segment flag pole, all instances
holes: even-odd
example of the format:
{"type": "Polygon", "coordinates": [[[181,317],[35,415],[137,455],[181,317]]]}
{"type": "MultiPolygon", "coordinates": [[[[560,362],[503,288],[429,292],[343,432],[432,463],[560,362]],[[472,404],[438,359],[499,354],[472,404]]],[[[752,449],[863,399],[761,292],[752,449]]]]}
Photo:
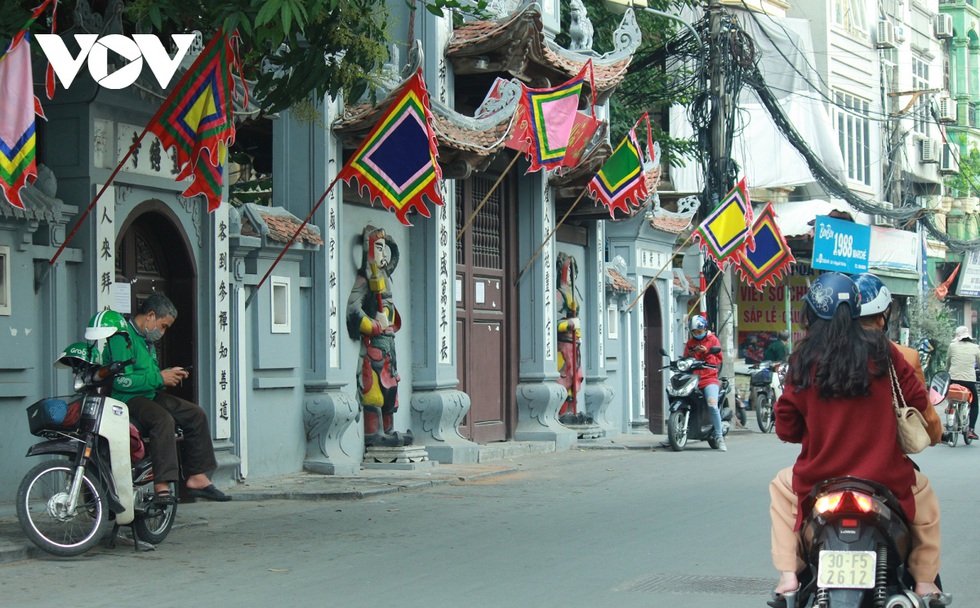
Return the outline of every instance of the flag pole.
{"type": "Polygon", "coordinates": [[[654,282],[672,261],[675,255],[688,244],[692,238],[695,231],[691,231],[693,232],[685,239],[683,243],[672,252],[665,263],[655,275],[651,278],[626,310],[627,313],[631,310],[654,282]]]}
{"type": "Polygon", "coordinates": [[[257,285],[255,289],[246,300],[245,307],[247,308],[261,287],[268,278],[273,270],[302,231],[304,229],[327,196],[339,180],[342,173],[338,172],[329,185],[326,190],[311,210],[306,218],[295,232],[257,285]]]}
{"type": "MultiPolygon", "coordinates": [[[[698,302],[702,300],[704,296],[710,288],[718,278],[720,276],[724,274],[724,271],[720,270],[718,271],[710,283],[706,286],[704,291],[699,295],[698,302]]],[[[685,319],[685,321],[689,319],[693,316],[694,309],[698,307],[698,303],[696,303],[695,306],[690,309],[685,319]]]]}
{"type": "MultiPolygon", "coordinates": [[[[179,83],[170,94],[161,104],[156,112],[130,147],[127,152],[102,186],[94,198],[73,227],[46,267],[42,271],[42,275],[35,280],[35,294],[39,291],[40,285],[44,282],[50,271],[63,251],[79,229],[81,225],[91,212],[133,153],[139,146],[153,124],[159,121],[172,98],[181,87],[179,83]]],[[[224,35],[216,37],[210,42],[209,46],[224,38],[224,35]]],[[[201,53],[198,59],[205,56],[210,49],[206,47],[201,53]]],[[[191,73],[197,65],[196,60],[187,73],[191,73]]]]}
{"type": "Polygon", "coordinates": [[[474,220],[480,210],[488,200],[491,195],[496,189],[509,171],[516,163],[521,154],[517,153],[507,167],[487,193],[483,199],[473,212],[466,222],[458,232],[456,238],[456,242],[458,242],[465,231],[474,220]]]}
{"type": "Polygon", "coordinates": [[[581,193],[568,210],[543,241],[527,263],[522,268],[514,282],[514,287],[518,284],[526,271],[534,261],[554,234],[567,218],[584,196],[588,189],[584,187],[581,193]]]}

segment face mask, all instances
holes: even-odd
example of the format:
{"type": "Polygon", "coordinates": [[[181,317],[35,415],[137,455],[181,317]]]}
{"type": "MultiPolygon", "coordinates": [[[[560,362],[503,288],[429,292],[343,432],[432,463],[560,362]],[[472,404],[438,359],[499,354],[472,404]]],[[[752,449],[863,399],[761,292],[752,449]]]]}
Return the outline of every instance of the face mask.
{"type": "Polygon", "coordinates": [[[706,335],[707,331],[705,331],[700,333],[692,333],[693,337],[698,340],[699,340],[703,339],[706,335]]]}
{"type": "Polygon", "coordinates": [[[154,330],[146,329],[144,331],[144,336],[148,341],[153,342],[157,342],[162,338],[164,334],[164,330],[157,326],[154,330]]]}

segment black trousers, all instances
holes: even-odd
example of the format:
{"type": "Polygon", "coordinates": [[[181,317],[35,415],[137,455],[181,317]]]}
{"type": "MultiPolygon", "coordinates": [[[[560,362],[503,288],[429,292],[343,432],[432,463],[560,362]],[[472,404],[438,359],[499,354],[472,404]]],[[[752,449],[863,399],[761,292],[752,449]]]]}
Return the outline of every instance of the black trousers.
{"type": "Polygon", "coordinates": [[[977,382],[974,380],[966,380],[952,379],[952,383],[961,385],[968,389],[972,394],[973,398],[970,405],[970,429],[976,429],[978,417],[978,397],[977,382]]]}
{"type": "Polygon", "coordinates": [[[202,408],[193,403],[160,391],[152,400],[144,397],[134,397],[127,402],[132,422],[142,433],[150,438],[149,449],[153,465],[155,482],[178,482],[179,474],[175,425],[183,430],[182,457],[184,477],[212,471],[217,467],[208,421],[202,408]]]}

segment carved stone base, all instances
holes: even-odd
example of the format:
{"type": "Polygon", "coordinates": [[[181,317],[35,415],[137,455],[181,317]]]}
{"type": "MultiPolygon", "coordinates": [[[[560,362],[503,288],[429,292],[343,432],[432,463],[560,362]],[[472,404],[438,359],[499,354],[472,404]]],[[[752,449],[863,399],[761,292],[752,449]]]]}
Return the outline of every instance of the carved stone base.
{"type": "Polygon", "coordinates": [[[317,390],[308,387],[304,402],[304,419],[307,436],[307,455],[304,461],[304,470],[313,473],[324,474],[351,475],[360,471],[359,458],[363,446],[356,433],[346,433],[347,429],[357,417],[358,405],[354,398],[338,390],[317,390]]]}
{"type": "Polygon", "coordinates": [[[587,377],[587,381],[583,394],[585,405],[585,410],[602,429],[604,437],[612,437],[620,434],[620,428],[617,423],[609,419],[609,412],[613,397],[613,389],[606,381],[606,376],[587,377]]]}
{"type": "Polygon", "coordinates": [[[431,459],[439,463],[466,464],[475,464],[479,461],[480,446],[464,438],[459,432],[459,426],[470,408],[471,402],[468,394],[455,390],[423,390],[415,389],[411,401],[413,427],[420,430],[416,436],[415,443],[424,445],[431,459]]]}
{"type": "Polygon", "coordinates": [[[436,464],[431,461],[424,446],[411,445],[413,446],[385,447],[370,446],[365,449],[363,467],[367,469],[384,469],[413,470],[432,467],[436,464]]]}
{"type": "Polygon", "coordinates": [[[518,424],[514,437],[515,441],[555,441],[555,451],[568,451],[577,440],[577,434],[558,422],[557,413],[567,397],[566,389],[555,382],[541,381],[543,382],[520,383],[517,388],[518,416],[518,424]]]}
{"type": "Polygon", "coordinates": [[[584,425],[573,424],[564,426],[575,433],[579,439],[596,439],[605,436],[604,430],[597,424],[586,424],[584,425]]]}

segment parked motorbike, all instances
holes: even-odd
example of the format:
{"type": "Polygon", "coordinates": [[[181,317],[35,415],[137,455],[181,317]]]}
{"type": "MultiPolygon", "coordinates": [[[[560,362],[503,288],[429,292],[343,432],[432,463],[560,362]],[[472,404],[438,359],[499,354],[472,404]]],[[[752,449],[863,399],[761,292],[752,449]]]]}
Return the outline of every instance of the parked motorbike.
{"type": "Polygon", "coordinates": [[[970,404],[973,398],[971,391],[962,385],[953,383],[949,386],[947,405],[945,410],[943,442],[951,447],[955,447],[961,433],[964,442],[967,446],[973,441],[969,434],[970,425],[969,418],[970,404]]]}
{"type": "MultiPolygon", "coordinates": [[[[18,489],[16,509],[22,530],[34,544],[53,555],[70,557],[84,554],[103,538],[112,519],[116,526],[131,525],[137,550],[142,540],[154,546],[163,541],[173,527],[176,511],[176,501],[159,502],[154,500],[152,463],[138,436],[132,438],[127,405],[109,396],[113,379],[134,361],[122,361],[99,365],[90,345],[79,343],[68,348],[54,364],[59,367],[70,367],[75,374],[75,396],[43,399],[26,408],[31,433],[45,440],[30,447],[26,456],[55,456],[35,466],[25,475],[18,489]],[[144,454],[134,463],[131,459],[131,447],[144,454]]],[[[171,483],[171,496],[177,496],[176,484],[171,483]]]]}
{"type": "MultiPolygon", "coordinates": [[[[769,603],[773,605],[787,604],[789,608],[924,608],[925,604],[913,591],[915,582],[908,573],[906,564],[912,545],[910,525],[896,497],[883,485],[867,480],[849,476],[826,480],[814,488],[802,504],[804,515],[800,533],[803,556],[806,566],[800,576],[800,590],[769,603]]],[[[948,374],[945,379],[934,377],[930,392],[944,396],[949,389],[948,374]]]]}
{"type": "Polygon", "coordinates": [[[774,427],[774,419],[773,410],[775,402],[781,396],[788,366],[779,362],[763,361],[749,368],[756,371],[750,375],[750,400],[756,412],[758,426],[763,433],[771,433],[774,427]]]}
{"type": "MultiPolygon", "coordinates": [[[[673,451],[682,451],[689,440],[706,440],[713,449],[717,447],[714,426],[709,415],[707,402],[702,391],[698,388],[699,377],[694,371],[701,369],[718,367],[691,357],[683,357],[677,360],[670,360],[667,352],[661,347],[660,354],[668,359],[670,363],[661,369],[669,369],[672,373],[666,390],[669,404],[668,431],[668,441],[673,451]]],[[[719,404],[726,404],[733,384],[726,378],[719,378],[719,404]]],[[[730,407],[723,405],[721,409],[722,427],[722,436],[728,434],[733,413],[730,407]]],[[[721,349],[716,346],[708,350],[710,354],[720,353],[721,349]]]]}

